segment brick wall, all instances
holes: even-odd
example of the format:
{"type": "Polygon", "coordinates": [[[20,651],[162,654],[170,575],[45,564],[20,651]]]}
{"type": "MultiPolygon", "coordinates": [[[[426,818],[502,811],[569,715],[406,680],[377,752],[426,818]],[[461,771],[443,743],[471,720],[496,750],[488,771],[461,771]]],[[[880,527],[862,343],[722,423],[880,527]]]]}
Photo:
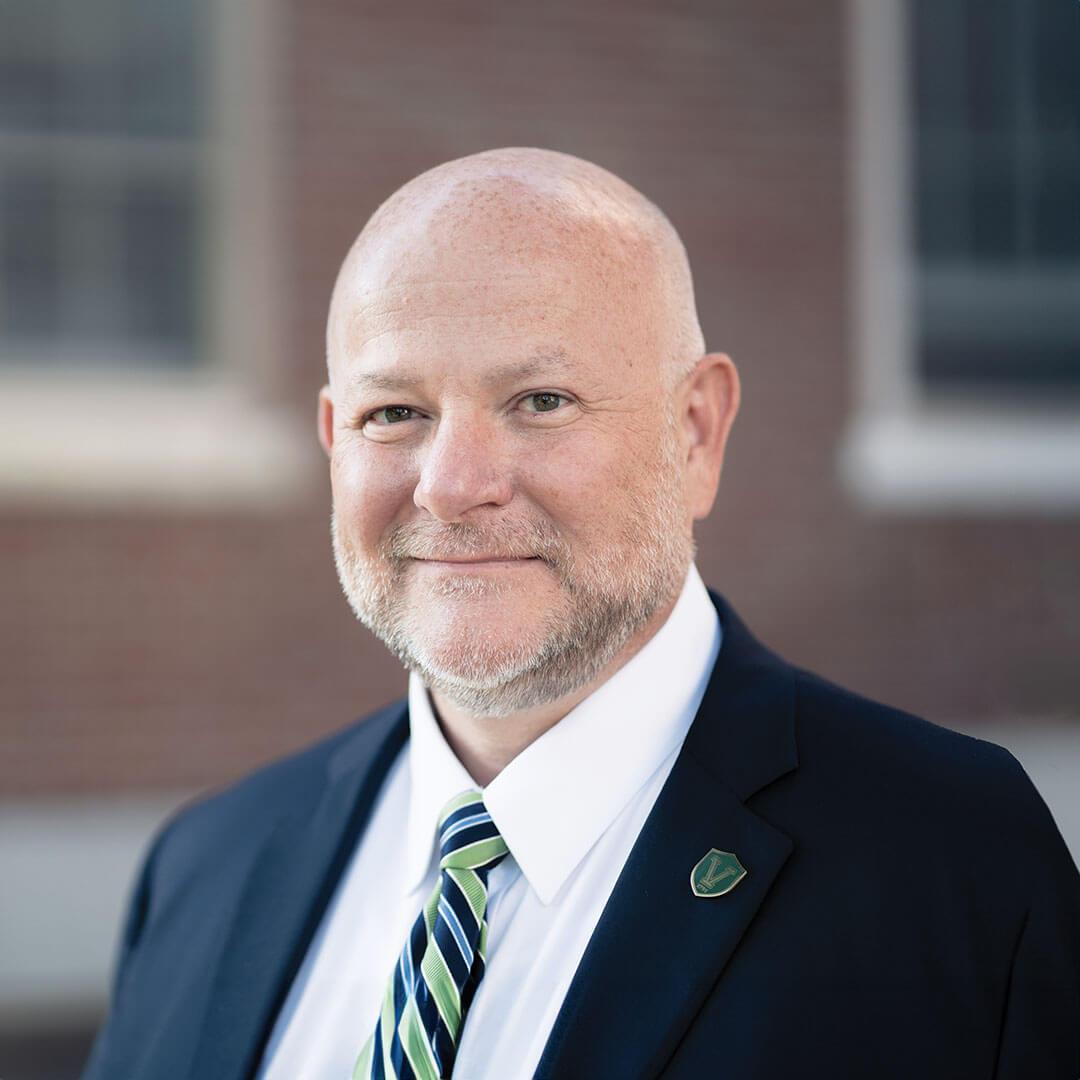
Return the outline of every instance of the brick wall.
{"type": "MultiPolygon", "coordinates": [[[[769,0],[655,4],[439,5],[294,0],[283,9],[278,106],[284,277],[291,310],[286,391],[306,418],[322,377],[323,315],[337,263],[367,215],[398,183],[439,161],[495,145],[543,145],[589,157],[638,185],[668,212],[688,243],[708,344],[730,352],[741,369],[744,398],[717,507],[699,537],[705,579],[728,595],[762,637],[792,659],[855,688],[943,722],[962,724],[1018,716],[1075,715],[1080,692],[1080,518],[870,516],[852,504],[839,485],[834,454],[851,405],[852,357],[848,348],[845,3],[769,0]]],[[[287,511],[193,515],[0,511],[0,707],[3,719],[0,789],[6,794],[217,784],[332,729],[401,692],[405,679],[376,642],[356,626],[338,593],[329,553],[327,481],[313,472],[310,495],[287,511]]]]}

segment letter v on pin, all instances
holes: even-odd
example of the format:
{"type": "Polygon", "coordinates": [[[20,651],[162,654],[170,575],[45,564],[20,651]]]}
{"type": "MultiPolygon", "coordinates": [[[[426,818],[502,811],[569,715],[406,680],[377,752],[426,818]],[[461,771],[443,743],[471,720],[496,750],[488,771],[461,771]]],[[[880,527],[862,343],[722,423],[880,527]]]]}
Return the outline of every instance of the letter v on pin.
{"type": "Polygon", "coordinates": [[[703,898],[717,897],[727,894],[747,876],[747,871],[734,853],[723,851],[713,848],[697,863],[691,872],[690,883],[694,895],[703,898]]]}

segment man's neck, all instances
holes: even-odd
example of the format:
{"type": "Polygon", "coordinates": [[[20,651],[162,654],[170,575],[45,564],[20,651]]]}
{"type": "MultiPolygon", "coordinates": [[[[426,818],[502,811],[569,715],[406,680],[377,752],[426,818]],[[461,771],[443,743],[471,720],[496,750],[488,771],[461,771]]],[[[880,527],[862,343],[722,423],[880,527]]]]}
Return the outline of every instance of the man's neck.
{"type": "Polygon", "coordinates": [[[616,655],[592,681],[559,699],[505,716],[495,717],[476,715],[464,710],[436,690],[430,692],[436,718],[448,744],[472,778],[481,787],[485,787],[519,754],[607,681],[639,651],[665,623],[677,601],[677,595],[660,608],[643,628],[633,635],[616,655]]]}

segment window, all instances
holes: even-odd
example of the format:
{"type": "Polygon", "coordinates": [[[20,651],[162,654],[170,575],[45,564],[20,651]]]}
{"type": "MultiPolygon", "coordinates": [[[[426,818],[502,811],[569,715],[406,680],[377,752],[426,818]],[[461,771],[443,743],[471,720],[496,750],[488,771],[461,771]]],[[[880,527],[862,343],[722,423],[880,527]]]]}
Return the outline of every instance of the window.
{"type": "Polygon", "coordinates": [[[854,56],[855,305],[858,411],[843,448],[842,465],[856,493],[872,505],[903,508],[1060,509],[1080,504],[1080,75],[1080,5],[1064,1],[1033,5],[1029,0],[855,0],[854,56]]]}
{"type": "Polygon", "coordinates": [[[1080,4],[1063,2],[1033,3],[1029,0],[950,0],[913,0],[909,10],[913,112],[915,237],[918,273],[917,311],[919,377],[933,393],[968,388],[1013,395],[1080,391],[1080,4]]]}
{"type": "Polygon", "coordinates": [[[259,390],[275,381],[277,328],[273,248],[272,3],[217,0],[17,0],[0,11],[0,496],[10,499],[112,499],[182,505],[247,496],[276,498],[296,480],[307,442],[280,413],[259,402],[259,390]]]}
{"type": "Polygon", "coordinates": [[[7,12],[0,50],[0,308],[3,312],[3,362],[8,365],[80,367],[108,364],[186,366],[196,362],[198,243],[202,200],[199,188],[205,121],[197,68],[207,32],[192,4],[157,2],[139,4],[110,0],[89,5],[75,0],[17,3],[7,12]]]}

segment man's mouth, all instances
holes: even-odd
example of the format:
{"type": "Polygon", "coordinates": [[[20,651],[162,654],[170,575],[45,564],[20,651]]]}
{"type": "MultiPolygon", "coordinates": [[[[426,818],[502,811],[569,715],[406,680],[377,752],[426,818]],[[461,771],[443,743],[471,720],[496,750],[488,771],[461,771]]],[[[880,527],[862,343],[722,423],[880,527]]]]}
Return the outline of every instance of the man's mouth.
{"type": "Polygon", "coordinates": [[[533,556],[529,557],[509,556],[497,554],[489,555],[451,556],[444,556],[436,558],[424,558],[414,557],[414,561],[436,565],[465,566],[496,565],[510,565],[538,561],[537,557],[533,556]]]}

